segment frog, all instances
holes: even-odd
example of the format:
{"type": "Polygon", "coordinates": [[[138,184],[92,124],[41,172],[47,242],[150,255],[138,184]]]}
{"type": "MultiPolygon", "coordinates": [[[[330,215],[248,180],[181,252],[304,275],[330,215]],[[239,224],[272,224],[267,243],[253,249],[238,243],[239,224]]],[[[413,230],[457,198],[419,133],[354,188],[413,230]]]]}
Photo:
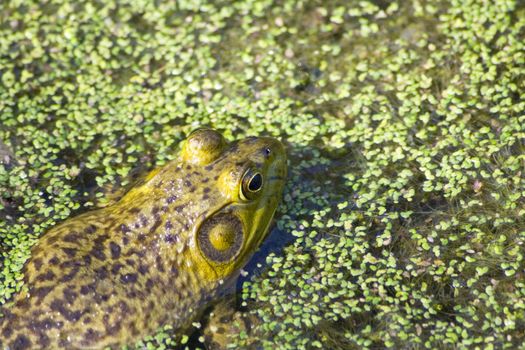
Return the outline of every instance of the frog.
{"type": "Polygon", "coordinates": [[[193,132],[183,141],[180,152],[168,163],[151,171],[117,201],[106,207],[86,212],[67,220],[44,233],[32,248],[30,257],[23,267],[24,289],[16,295],[10,305],[1,310],[0,327],[0,349],[98,349],[131,346],[165,325],[184,330],[215,299],[235,282],[242,269],[267,235],[283,191],[287,170],[286,152],[282,143],[273,137],[249,137],[228,143],[220,133],[212,129],[204,128],[193,132]]]}

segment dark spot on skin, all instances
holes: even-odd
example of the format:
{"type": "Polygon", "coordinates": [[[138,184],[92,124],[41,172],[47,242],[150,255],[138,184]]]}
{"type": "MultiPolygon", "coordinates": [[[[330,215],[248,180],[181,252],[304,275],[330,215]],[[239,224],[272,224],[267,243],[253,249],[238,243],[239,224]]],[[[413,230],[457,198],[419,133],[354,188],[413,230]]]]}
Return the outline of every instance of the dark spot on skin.
{"type": "Polygon", "coordinates": [[[150,228],[149,232],[151,235],[154,231],[155,232],[162,222],[162,220],[158,217],[157,216],[156,220],[151,228],[150,228]]]}
{"type": "MultiPolygon", "coordinates": [[[[238,152],[239,148],[238,142],[233,142],[235,143],[232,143],[229,149],[229,152],[233,154],[238,152]]],[[[246,138],[248,139],[252,138],[250,139],[256,140],[256,137],[250,137],[246,138]]]]}
{"type": "Polygon", "coordinates": [[[62,248],[62,251],[70,258],[76,257],[75,256],[77,252],[77,249],[73,248],[62,248]]]}
{"type": "Polygon", "coordinates": [[[64,236],[63,237],[63,241],[70,243],[73,243],[78,241],[81,239],[81,235],[79,233],[75,232],[70,232],[64,236]]]}
{"type": "Polygon", "coordinates": [[[203,193],[208,193],[212,190],[208,187],[205,187],[203,190],[203,193]]]}
{"type": "Polygon", "coordinates": [[[134,289],[128,289],[126,293],[126,297],[129,299],[134,299],[139,297],[139,293],[134,289]]]}
{"type": "Polygon", "coordinates": [[[70,304],[73,304],[77,297],[78,297],[78,293],[74,291],[71,287],[66,287],[63,292],[64,299],[70,304]]]}
{"type": "Polygon", "coordinates": [[[30,307],[30,302],[28,298],[21,300],[16,303],[18,309],[21,310],[25,311],[29,309],[30,307]]]}
{"type": "Polygon", "coordinates": [[[61,269],[71,268],[76,266],[80,266],[83,264],[79,261],[73,260],[67,260],[63,262],[59,265],[61,269]]]}
{"type": "Polygon", "coordinates": [[[122,241],[124,246],[126,246],[129,242],[129,238],[127,237],[123,237],[122,241]]]}
{"type": "Polygon", "coordinates": [[[2,331],[2,335],[6,338],[9,338],[10,337],[12,333],[12,330],[7,324],[2,331]]]}
{"type": "Polygon", "coordinates": [[[50,236],[47,240],[47,242],[51,245],[57,242],[58,241],[58,237],[56,236],[50,236]]]}
{"type": "Polygon", "coordinates": [[[87,234],[92,234],[96,232],[96,226],[92,224],[91,224],[83,231],[87,234]]]}
{"type": "Polygon", "coordinates": [[[83,258],[83,260],[86,265],[90,265],[92,260],[91,261],[91,256],[89,255],[85,255],[83,258]]]}
{"type": "Polygon", "coordinates": [[[126,314],[129,312],[129,308],[128,304],[124,301],[120,301],[118,304],[118,306],[123,314],[125,315],[126,314]]]}
{"type": "Polygon", "coordinates": [[[131,266],[129,267],[134,267],[135,265],[135,260],[131,258],[127,258],[125,261],[127,265],[131,266]]]}
{"type": "Polygon", "coordinates": [[[126,233],[130,232],[130,230],[128,226],[124,224],[121,224],[120,227],[120,229],[122,233],[126,233]]]}
{"type": "Polygon", "coordinates": [[[158,206],[154,206],[152,209],[152,214],[155,215],[160,211],[158,210],[160,210],[158,206]]]}
{"type": "Polygon", "coordinates": [[[207,183],[209,180],[209,178],[203,178],[202,180],[201,178],[201,183],[207,183]]]}
{"type": "Polygon", "coordinates": [[[204,194],[202,197],[203,200],[206,200],[210,198],[208,194],[204,194]]]}
{"type": "Polygon", "coordinates": [[[185,205],[180,205],[178,206],[177,206],[173,208],[176,212],[181,213],[185,207],[185,205]]]}
{"type": "Polygon", "coordinates": [[[67,320],[73,322],[77,322],[81,318],[83,314],[82,312],[77,310],[78,311],[70,311],[67,316],[65,316],[67,320]]]}
{"type": "Polygon", "coordinates": [[[98,280],[100,280],[108,278],[108,272],[106,266],[101,266],[101,267],[94,270],[96,276],[98,280]]]}
{"type": "MultiPolygon", "coordinates": [[[[13,319],[15,317],[14,314],[7,309],[1,311],[4,313],[3,318],[9,321],[13,319]]],[[[18,304],[19,303],[15,304],[18,305],[18,304]]]]}
{"type": "Polygon", "coordinates": [[[164,238],[165,242],[171,244],[177,241],[177,235],[171,234],[166,234],[164,238]]]}
{"type": "MultiPolygon", "coordinates": [[[[127,257],[132,257],[136,256],[141,258],[145,256],[146,254],[147,253],[143,250],[140,250],[140,251],[136,249],[128,249],[125,255],[127,257]]],[[[135,263],[130,263],[133,264],[135,263]]],[[[126,261],[128,261],[127,259],[126,261]]]]}
{"type": "Polygon", "coordinates": [[[129,326],[128,324],[128,329],[129,329],[131,334],[135,335],[138,334],[138,329],[137,331],[136,323],[134,322],[130,322],[129,326]]]}
{"type": "Polygon", "coordinates": [[[189,189],[190,194],[191,193],[195,192],[196,188],[197,187],[193,186],[189,189]]]}
{"type": "Polygon", "coordinates": [[[169,196],[166,200],[167,203],[170,204],[176,201],[177,200],[177,196],[175,195],[171,195],[173,196],[169,196]]]}
{"type": "Polygon", "coordinates": [[[110,242],[110,247],[111,255],[113,259],[117,259],[120,256],[121,252],[121,247],[117,244],[114,242],[110,242]]]}
{"type": "Polygon", "coordinates": [[[36,270],[40,270],[40,269],[42,266],[42,259],[40,258],[35,258],[33,261],[33,265],[34,265],[36,270]]]}
{"type": "Polygon", "coordinates": [[[50,270],[45,273],[38,275],[39,276],[35,279],[38,281],[49,281],[54,279],[56,275],[53,273],[54,272],[50,270]]]}
{"type": "Polygon", "coordinates": [[[188,187],[192,186],[192,184],[189,180],[185,180],[184,183],[185,186],[188,187]]]}
{"type": "Polygon", "coordinates": [[[56,326],[55,325],[55,324],[51,318],[46,318],[40,322],[40,327],[44,329],[50,329],[56,326]]]}
{"type": "Polygon", "coordinates": [[[165,270],[163,262],[160,256],[156,256],[156,264],[158,271],[162,273],[166,271],[165,270]]]}
{"type": "Polygon", "coordinates": [[[40,347],[42,348],[46,348],[49,347],[50,343],[50,340],[48,336],[40,332],[38,342],[40,347]]]}
{"type": "Polygon", "coordinates": [[[105,254],[103,250],[98,248],[99,247],[93,247],[93,249],[88,253],[92,256],[98,259],[99,260],[104,261],[106,258],[105,254]]]}
{"type": "Polygon", "coordinates": [[[111,273],[114,275],[118,274],[118,273],[123,266],[122,264],[118,263],[117,263],[112,266],[111,273]]]}
{"type": "Polygon", "coordinates": [[[142,233],[141,232],[138,236],[137,234],[137,239],[140,241],[144,241],[146,239],[146,235],[142,233]]]}
{"type": "Polygon", "coordinates": [[[172,277],[174,277],[178,276],[178,269],[174,266],[172,266],[170,270],[172,277]]]}
{"type": "Polygon", "coordinates": [[[151,289],[153,287],[154,283],[152,279],[150,278],[149,277],[146,281],[145,285],[147,289],[151,289]]]}
{"type": "Polygon", "coordinates": [[[149,271],[149,269],[147,265],[139,264],[138,271],[140,274],[144,275],[148,273],[149,271]]]}
{"type": "Polygon", "coordinates": [[[213,165],[208,165],[203,168],[207,171],[209,171],[213,170],[213,165]]]}
{"type": "Polygon", "coordinates": [[[80,268],[80,266],[76,266],[72,268],[71,269],[69,273],[64,275],[60,280],[60,282],[68,282],[72,280],[78,272],[80,268]]]}
{"type": "Polygon", "coordinates": [[[120,330],[122,325],[120,320],[118,320],[114,325],[110,326],[108,321],[108,324],[105,324],[106,329],[106,333],[113,336],[120,330]]]}
{"type": "Polygon", "coordinates": [[[58,312],[69,321],[71,322],[75,322],[79,320],[82,316],[82,312],[80,311],[71,311],[67,309],[64,305],[64,301],[60,299],[55,299],[51,302],[50,306],[51,310],[58,312]]]}
{"type": "Polygon", "coordinates": [[[140,209],[136,207],[129,209],[129,212],[133,214],[136,214],[140,212],[140,209]]]}
{"type": "Polygon", "coordinates": [[[83,321],[83,325],[84,324],[86,325],[91,323],[92,319],[89,317],[85,317],[83,321]]]}
{"type": "Polygon", "coordinates": [[[33,310],[31,313],[33,319],[37,319],[44,314],[44,311],[40,310],[33,310]]]}
{"type": "Polygon", "coordinates": [[[133,273],[129,273],[129,274],[122,275],[120,279],[122,283],[128,284],[129,283],[135,283],[137,280],[137,274],[133,273]]]}
{"type": "Polygon", "coordinates": [[[140,216],[140,220],[143,227],[147,226],[148,222],[148,220],[146,216],[142,214],[140,216]]]}
{"type": "Polygon", "coordinates": [[[24,335],[18,335],[16,339],[11,343],[11,349],[14,350],[18,350],[27,349],[31,348],[32,344],[28,337],[27,337],[24,335]]]}
{"type": "Polygon", "coordinates": [[[95,289],[96,283],[92,283],[90,284],[89,284],[81,286],[80,291],[80,292],[82,295],[86,295],[92,292],[94,293],[96,289],[96,287],[95,289]]]}
{"type": "Polygon", "coordinates": [[[59,261],[59,259],[55,256],[49,260],[49,264],[54,265],[58,265],[59,261]]]}
{"type": "Polygon", "coordinates": [[[167,220],[165,224],[165,228],[168,230],[171,230],[173,227],[171,221],[167,220]]]}
{"type": "Polygon", "coordinates": [[[99,338],[100,338],[100,333],[97,331],[91,328],[88,328],[84,334],[84,339],[83,343],[87,345],[96,340],[99,338]]]}
{"type": "Polygon", "coordinates": [[[99,236],[93,240],[94,244],[98,246],[102,246],[103,243],[109,239],[109,235],[108,234],[104,234],[99,236]]]}
{"type": "Polygon", "coordinates": [[[31,294],[35,296],[39,299],[41,299],[45,298],[46,295],[50,293],[53,288],[54,287],[39,287],[41,288],[37,288],[32,291],[31,294]]]}
{"type": "Polygon", "coordinates": [[[216,175],[214,178],[214,180],[218,180],[219,179],[219,175],[216,175]]]}
{"type": "Polygon", "coordinates": [[[94,300],[99,303],[107,302],[109,300],[110,296],[109,294],[95,294],[94,296],[94,300]]]}

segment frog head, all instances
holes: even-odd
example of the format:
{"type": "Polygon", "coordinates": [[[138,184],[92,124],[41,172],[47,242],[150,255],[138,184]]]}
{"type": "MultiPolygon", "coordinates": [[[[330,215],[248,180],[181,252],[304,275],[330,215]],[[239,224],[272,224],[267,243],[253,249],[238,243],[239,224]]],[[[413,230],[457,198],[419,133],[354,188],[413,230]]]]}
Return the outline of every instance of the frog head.
{"type": "Polygon", "coordinates": [[[244,266],[266,236],[275,211],[282,195],[286,172],[286,156],[284,148],[278,140],[268,137],[250,137],[228,145],[222,136],[218,132],[208,129],[201,129],[192,133],[184,143],[181,154],[182,163],[187,164],[187,169],[192,169],[192,174],[200,174],[200,185],[194,194],[195,210],[188,238],[188,245],[192,264],[197,267],[200,275],[207,280],[222,280],[232,276],[237,271],[244,266]]]}

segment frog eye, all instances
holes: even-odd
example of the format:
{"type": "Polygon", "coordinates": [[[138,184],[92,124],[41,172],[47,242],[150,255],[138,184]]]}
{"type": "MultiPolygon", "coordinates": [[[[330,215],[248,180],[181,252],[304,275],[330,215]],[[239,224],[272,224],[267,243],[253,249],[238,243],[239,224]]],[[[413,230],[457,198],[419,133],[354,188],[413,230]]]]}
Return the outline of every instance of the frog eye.
{"type": "Polygon", "coordinates": [[[210,218],[203,223],[198,234],[198,243],[202,252],[208,259],[218,263],[225,263],[233,260],[238,254],[242,246],[243,240],[243,226],[239,218],[235,215],[228,213],[216,215],[210,218]]]}
{"type": "Polygon", "coordinates": [[[250,200],[255,198],[261,190],[263,186],[263,177],[261,173],[253,169],[248,169],[243,176],[242,181],[241,194],[241,198],[245,200],[250,200]]]}

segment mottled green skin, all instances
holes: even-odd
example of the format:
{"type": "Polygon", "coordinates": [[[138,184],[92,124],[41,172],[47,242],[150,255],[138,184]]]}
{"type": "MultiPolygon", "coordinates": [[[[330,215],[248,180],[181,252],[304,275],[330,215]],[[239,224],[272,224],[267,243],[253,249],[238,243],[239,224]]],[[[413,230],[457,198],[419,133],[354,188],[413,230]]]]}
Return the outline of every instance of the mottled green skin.
{"type": "Polygon", "coordinates": [[[0,322],[0,348],[17,349],[52,348],[94,348],[113,347],[132,344],[166,324],[181,328],[190,321],[220,289],[224,281],[234,277],[266,235],[272,217],[280,197],[286,172],[284,151],[280,143],[272,138],[250,138],[228,146],[219,134],[210,130],[204,130],[193,137],[193,144],[188,141],[179,158],[152,173],[114,205],[75,217],[47,232],[33,249],[31,258],[24,267],[25,284],[29,291],[16,296],[12,306],[1,311],[6,315],[0,322]],[[203,222],[218,213],[234,214],[242,223],[242,246],[239,253],[227,263],[216,264],[203,255],[196,237],[203,222]],[[264,187],[254,200],[242,200],[236,190],[247,165],[258,168],[264,176],[264,187]],[[273,151],[270,157],[264,152],[269,148],[273,151]]]}

